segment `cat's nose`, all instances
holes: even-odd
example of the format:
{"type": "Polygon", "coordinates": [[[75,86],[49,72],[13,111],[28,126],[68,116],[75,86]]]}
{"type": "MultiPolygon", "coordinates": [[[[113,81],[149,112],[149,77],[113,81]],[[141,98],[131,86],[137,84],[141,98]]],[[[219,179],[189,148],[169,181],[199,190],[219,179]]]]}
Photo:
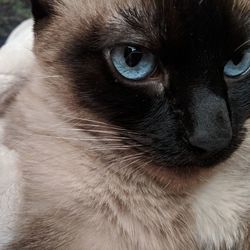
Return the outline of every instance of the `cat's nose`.
{"type": "Polygon", "coordinates": [[[207,153],[217,153],[223,150],[229,146],[232,140],[232,128],[228,110],[226,103],[223,99],[213,98],[207,97],[201,101],[198,108],[196,108],[194,126],[192,134],[189,137],[189,141],[192,146],[201,149],[207,153]]]}
{"type": "Polygon", "coordinates": [[[211,129],[213,130],[197,130],[189,139],[190,144],[195,147],[203,150],[207,153],[214,153],[222,151],[224,149],[230,145],[232,138],[232,133],[230,129],[220,129],[216,131],[217,130],[211,129]]]}

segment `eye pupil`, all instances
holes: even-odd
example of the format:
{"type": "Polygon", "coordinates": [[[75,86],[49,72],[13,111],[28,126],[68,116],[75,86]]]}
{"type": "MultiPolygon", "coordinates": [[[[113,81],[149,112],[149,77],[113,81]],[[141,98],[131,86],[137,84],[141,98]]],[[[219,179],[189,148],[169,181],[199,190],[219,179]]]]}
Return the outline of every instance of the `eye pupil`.
{"type": "Polygon", "coordinates": [[[143,52],[136,48],[134,48],[130,46],[129,46],[124,49],[124,57],[127,65],[132,68],[137,66],[140,62],[141,61],[143,56],[143,52]]]}
{"type": "Polygon", "coordinates": [[[232,59],[233,64],[236,66],[240,64],[244,56],[244,54],[242,53],[237,53],[232,59]]]}

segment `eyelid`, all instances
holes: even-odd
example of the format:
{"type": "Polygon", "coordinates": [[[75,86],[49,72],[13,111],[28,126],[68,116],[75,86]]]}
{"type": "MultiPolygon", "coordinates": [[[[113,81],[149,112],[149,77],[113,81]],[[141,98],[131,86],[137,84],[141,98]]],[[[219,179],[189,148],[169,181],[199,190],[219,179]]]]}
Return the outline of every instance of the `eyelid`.
{"type": "Polygon", "coordinates": [[[248,70],[241,75],[234,77],[229,77],[226,75],[224,75],[225,81],[229,83],[237,83],[237,82],[245,80],[250,79],[250,67],[248,70]]]}
{"type": "Polygon", "coordinates": [[[115,43],[112,45],[107,46],[103,49],[103,51],[110,50],[111,50],[116,47],[122,47],[129,46],[139,48],[143,51],[148,52],[150,52],[157,57],[159,53],[158,52],[155,48],[151,48],[151,47],[144,44],[145,45],[139,44],[138,43],[131,41],[133,42],[129,41],[129,42],[124,41],[124,42],[115,43]]]}
{"type": "Polygon", "coordinates": [[[250,39],[249,39],[243,43],[234,50],[233,55],[239,52],[240,51],[248,49],[250,49],[250,39]]]}

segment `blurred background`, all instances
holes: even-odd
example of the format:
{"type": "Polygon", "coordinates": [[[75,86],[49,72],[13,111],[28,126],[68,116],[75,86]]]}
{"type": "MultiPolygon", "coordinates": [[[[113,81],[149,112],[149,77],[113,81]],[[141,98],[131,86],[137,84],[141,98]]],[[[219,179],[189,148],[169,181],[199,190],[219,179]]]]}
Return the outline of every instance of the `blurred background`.
{"type": "Polygon", "coordinates": [[[22,21],[30,17],[31,16],[29,0],[0,0],[0,46],[4,43],[7,37],[12,30],[22,21]]]}

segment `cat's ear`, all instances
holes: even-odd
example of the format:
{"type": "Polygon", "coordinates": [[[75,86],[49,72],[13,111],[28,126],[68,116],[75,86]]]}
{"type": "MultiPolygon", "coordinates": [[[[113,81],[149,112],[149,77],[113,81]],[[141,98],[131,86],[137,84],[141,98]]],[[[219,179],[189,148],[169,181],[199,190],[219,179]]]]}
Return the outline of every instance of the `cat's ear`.
{"type": "Polygon", "coordinates": [[[40,21],[46,20],[47,19],[53,14],[54,10],[54,0],[31,0],[32,7],[32,11],[34,19],[36,23],[40,21]]]}

